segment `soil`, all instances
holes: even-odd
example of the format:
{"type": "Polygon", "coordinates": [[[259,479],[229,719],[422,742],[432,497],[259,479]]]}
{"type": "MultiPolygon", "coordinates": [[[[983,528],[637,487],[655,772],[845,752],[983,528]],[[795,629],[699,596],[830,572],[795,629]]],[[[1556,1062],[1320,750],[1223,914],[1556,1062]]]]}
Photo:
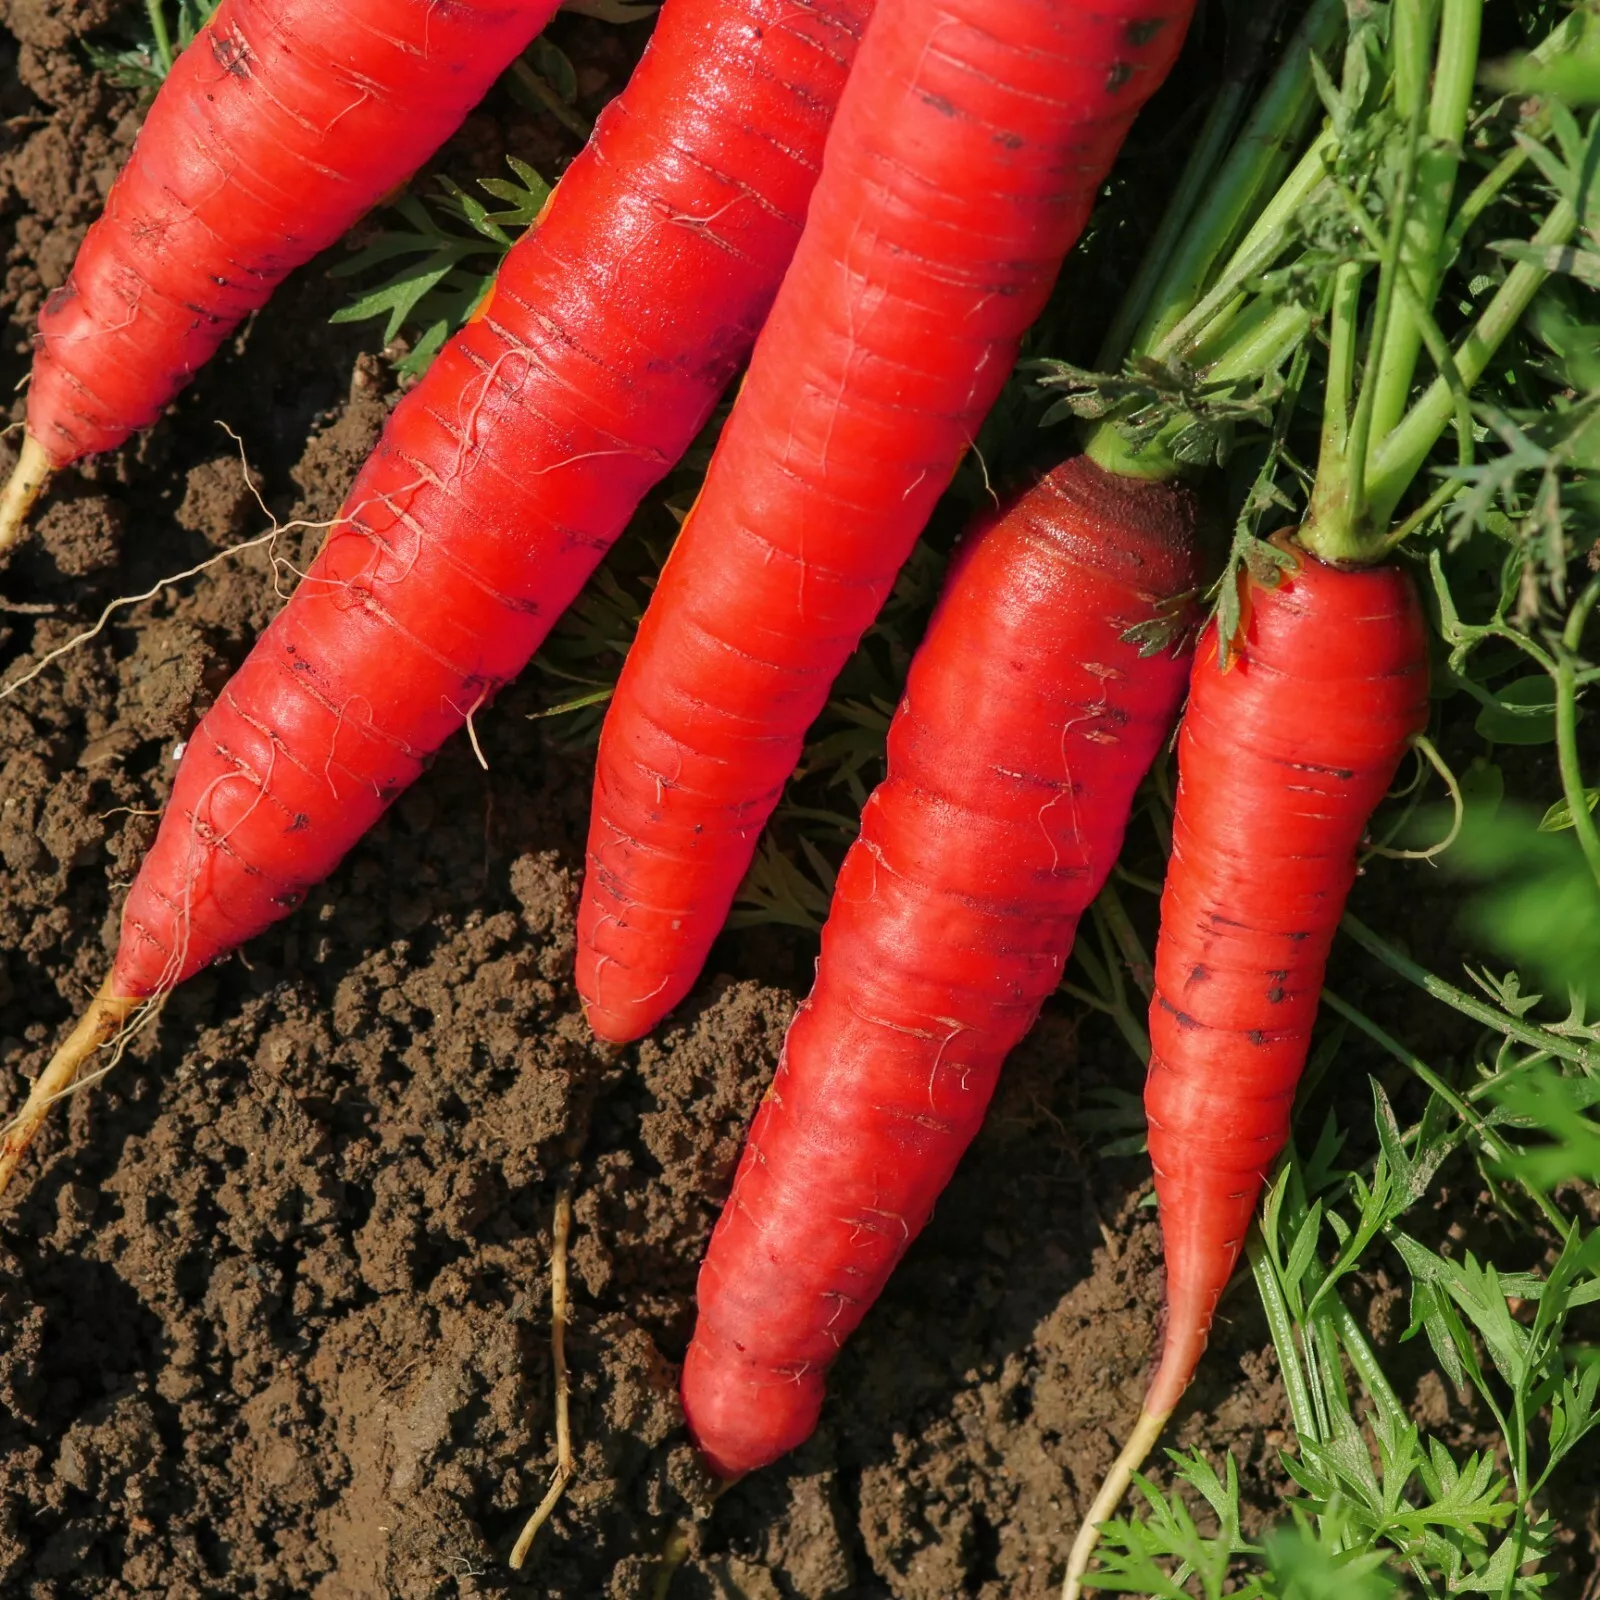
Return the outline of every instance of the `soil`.
{"type": "MultiPolygon", "coordinates": [[[[647,1596],[668,1530],[690,1521],[692,1553],[673,1590],[685,1600],[1048,1596],[1081,1510],[1137,1408],[1159,1320],[1161,1274],[1145,1164],[1099,1158],[1076,1120],[1099,1087],[1137,1088],[1138,1069],[1116,1037],[1056,1002],[1013,1058],[986,1127],[934,1220],[837,1366],[821,1429],[797,1455],[711,1502],[682,1426],[673,1379],[691,1327],[695,1268],[815,948],[809,935],[771,932],[724,942],[697,992],[653,1041],[615,1052],[588,1037],[568,978],[590,772],[527,717],[536,695],[518,687],[476,720],[487,771],[461,739],[295,916],[177,992],[112,1073],[57,1111],[0,1215],[0,1592],[7,1596],[316,1597],[647,1596]],[[569,1361],[578,1472],[522,1575],[505,1558],[554,1465],[549,1310],[552,1209],[561,1183],[576,1192],[569,1361]]],[[[108,966],[120,903],[168,789],[178,746],[281,599],[282,579],[259,547],[162,585],[263,530],[262,511],[314,523],[331,516],[396,394],[370,325],[328,326],[346,292],[322,262],[297,275],[145,438],[62,479],[0,583],[0,665],[59,646],[117,596],[157,591],[0,704],[0,1107],[12,1107],[108,966]]],[[[86,68],[81,36],[118,18],[112,0],[13,0],[0,6],[0,246],[5,253],[0,381],[19,381],[41,298],[60,281],[138,126],[138,103],[86,68]]],[[[1249,1290],[1229,1297],[1208,1361],[1167,1442],[1237,1455],[1253,1516],[1278,1503],[1289,1416],[1264,1326],[1249,1290]]],[[[496,171],[510,148],[551,174],[574,150],[570,134],[496,93],[437,162],[460,179],[496,171]]],[[[645,33],[565,16],[555,25],[591,112],[621,80],[645,33]]],[[[1452,1442],[1473,1439],[1473,1413],[1416,1362],[1417,1403],[1452,1442]]],[[[1406,1321],[1398,1289],[1368,1282],[1373,1332],[1393,1343],[1406,1321]]],[[[1569,1517],[1573,1594],[1590,1570],[1593,1513],[1569,1517]]],[[[295,566],[318,536],[307,528],[276,547],[295,566]]]]}

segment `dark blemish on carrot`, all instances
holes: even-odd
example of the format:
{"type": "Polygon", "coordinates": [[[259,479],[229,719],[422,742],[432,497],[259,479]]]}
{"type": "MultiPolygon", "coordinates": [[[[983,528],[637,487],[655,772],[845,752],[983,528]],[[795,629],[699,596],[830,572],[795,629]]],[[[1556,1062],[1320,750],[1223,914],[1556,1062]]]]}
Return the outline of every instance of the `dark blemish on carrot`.
{"type": "Polygon", "coordinates": [[[1276,1004],[1280,1003],[1284,1000],[1286,992],[1282,984],[1274,986],[1267,991],[1267,998],[1269,1003],[1276,1004]]]}
{"type": "Polygon", "coordinates": [[[1254,1029],[1247,1034],[1248,1042],[1257,1047],[1264,1047],[1267,1043],[1267,1036],[1262,1030],[1254,1029]]]}
{"type": "Polygon", "coordinates": [[[1172,1015],[1180,1027],[1186,1029],[1196,1029],[1201,1026],[1197,1020],[1175,1006],[1163,996],[1158,995],[1158,1004],[1167,1012],[1172,1015]]]}
{"type": "Polygon", "coordinates": [[[302,813],[296,813],[287,831],[292,833],[304,831],[310,828],[311,822],[308,814],[302,813]]]}
{"type": "Polygon", "coordinates": [[[1132,77],[1134,69],[1131,63],[1117,62],[1112,65],[1108,73],[1105,88],[1107,94],[1114,94],[1120,91],[1132,77]]]}
{"type": "Polygon", "coordinates": [[[994,135],[994,142],[1006,149],[1013,150],[1021,149],[1025,144],[1025,139],[1021,135],[1011,131],[1002,131],[994,135]]]}
{"type": "Polygon", "coordinates": [[[942,115],[953,118],[957,115],[956,106],[946,98],[931,92],[923,92],[920,96],[923,102],[942,115]]]}
{"type": "Polygon", "coordinates": [[[1166,26],[1168,20],[1165,16],[1131,21],[1125,26],[1125,37],[1130,46],[1141,47],[1153,41],[1166,26]]]}
{"type": "Polygon", "coordinates": [[[212,31],[210,38],[210,45],[214,59],[223,70],[238,78],[247,80],[251,76],[249,50],[243,40],[235,36],[224,37],[212,31]]]}
{"type": "Polygon", "coordinates": [[[1214,925],[1238,928],[1246,927],[1245,923],[1229,918],[1218,912],[1213,911],[1209,915],[1209,919],[1214,925]]]}
{"type": "Polygon", "coordinates": [[[1208,981],[1211,975],[1208,969],[1202,964],[1196,964],[1191,970],[1188,981],[1190,985],[1208,981]]]}

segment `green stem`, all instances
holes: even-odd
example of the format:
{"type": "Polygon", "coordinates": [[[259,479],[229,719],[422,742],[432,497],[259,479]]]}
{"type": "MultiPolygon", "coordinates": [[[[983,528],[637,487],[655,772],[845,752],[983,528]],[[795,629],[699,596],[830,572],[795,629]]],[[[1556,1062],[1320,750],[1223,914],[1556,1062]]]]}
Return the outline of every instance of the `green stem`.
{"type": "Polygon", "coordinates": [[[1442,243],[1439,257],[1441,268],[1447,269],[1457,256],[1469,230],[1529,160],[1526,148],[1519,146],[1506,154],[1463,201],[1449,227],[1442,243]]]}
{"type": "Polygon", "coordinates": [[[1113,421],[1096,423],[1084,439],[1083,454],[1109,474],[1129,479],[1164,482],[1177,476],[1177,464],[1159,439],[1136,449],[1113,421]]]}
{"type": "Polygon", "coordinates": [[[1318,556],[1331,562],[1351,559],[1360,542],[1352,521],[1352,509],[1359,496],[1349,452],[1352,395],[1354,391],[1361,291],[1367,268],[1360,262],[1347,262],[1336,268],[1330,310],[1328,364],[1316,478],[1311,503],[1302,532],[1302,542],[1318,556]]]}
{"type": "Polygon", "coordinates": [[[1322,1437],[1294,1337],[1294,1323],[1258,1226],[1252,1226],[1246,1244],[1248,1258],[1266,1316],[1270,1335],[1277,1351],[1295,1431],[1300,1438],[1318,1442],[1322,1437]]]}
{"type": "Polygon", "coordinates": [[[1578,840],[1598,887],[1600,883],[1600,832],[1588,803],[1577,742],[1578,652],[1587,622],[1600,598],[1600,576],[1589,583],[1569,614],[1556,655],[1556,737],[1559,768],[1564,794],[1578,840]]]}
{"type": "MultiPolygon", "coordinates": [[[[1441,375],[1450,386],[1456,402],[1456,424],[1460,436],[1459,465],[1470,466],[1473,458],[1470,399],[1460,378],[1450,346],[1433,315],[1431,303],[1423,301],[1412,279],[1397,272],[1390,280],[1401,304],[1416,321],[1418,333],[1441,375]]],[[[1357,197],[1341,184],[1338,191],[1351,221],[1363,234],[1375,254],[1382,255],[1386,247],[1363,210],[1357,197]]]]}
{"type": "MultiPolygon", "coordinates": [[[[1476,75],[1483,0],[1444,0],[1432,96],[1428,104],[1397,104],[1398,111],[1409,120],[1415,114],[1420,129],[1425,108],[1425,144],[1414,146],[1415,177],[1397,259],[1397,269],[1412,283],[1421,306],[1431,307],[1451,254],[1444,247],[1476,75]]],[[[1395,309],[1376,361],[1370,438],[1382,442],[1404,416],[1423,338],[1421,323],[1404,300],[1395,309]]],[[[1421,73],[1396,74],[1396,97],[1426,90],[1426,42],[1421,73]]],[[[1395,12],[1397,47],[1405,15],[1420,9],[1400,5],[1395,12]]]]}
{"type": "Polygon", "coordinates": [[[1213,182],[1215,165],[1234,126],[1246,88],[1244,81],[1228,80],[1214,102],[1160,222],[1143,255],[1137,275],[1121,302],[1096,356],[1096,368],[1104,373],[1119,370],[1132,346],[1135,333],[1157,292],[1158,284],[1170,278],[1185,231],[1202,196],[1213,182]]]}
{"type": "Polygon", "coordinates": [[[1333,1321],[1321,1308],[1311,1319],[1311,1332],[1321,1350],[1325,1376],[1323,1390],[1328,1399],[1338,1405],[1339,1409],[1347,1419],[1353,1415],[1350,1392],[1346,1381],[1338,1338],[1333,1321]]]}
{"type": "Polygon", "coordinates": [[[1403,954],[1348,911],[1341,920],[1340,929],[1374,957],[1425,992],[1499,1034],[1587,1068],[1600,1068],[1600,1051],[1591,1050],[1534,1025],[1530,1025],[1444,981],[1403,954]]]}
{"type": "Polygon", "coordinates": [[[1118,369],[1132,350],[1145,348],[1134,339],[1154,303],[1172,299],[1185,308],[1198,292],[1211,261],[1195,259],[1205,253],[1203,240],[1212,229],[1191,226],[1196,214],[1217,218],[1218,166],[1235,131],[1255,68],[1284,0],[1261,7],[1247,25],[1244,46],[1229,63],[1179,180],[1143,255],[1135,281],[1123,297],[1097,354],[1096,365],[1101,372],[1118,369]],[[1193,277],[1192,287],[1185,289],[1185,281],[1193,277]]]}
{"type": "MultiPolygon", "coordinates": [[[[1141,317],[1127,353],[1164,359],[1185,358],[1185,342],[1208,330],[1214,317],[1232,317],[1246,280],[1269,264],[1288,240],[1288,224],[1325,172],[1322,157],[1329,136],[1324,134],[1284,181],[1281,172],[1318,103],[1310,58],[1334,47],[1345,26],[1344,0],[1313,0],[1274,74],[1219,171],[1214,164],[1223,128],[1231,124],[1233,80],[1209,118],[1136,280],[1102,346],[1098,364],[1104,371],[1123,358],[1128,326],[1141,317]],[[1219,258],[1269,187],[1280,184],[1247,232],[1220,278],[1198,307],[1195,303],[1219,258]]],[[[1164,438],[1135,451],[1114,421],[1104,421],[1087,431],[1084,453],[1111,474],[1164,482],[1178,472],[1164,438]]]]}
{"type": "Polygon", "coordinates": [[[1119,863],[1115,869],[1115,878],[1137,889],[1141,892],[1159,899],[1163,891],[1163,885],[1155,880],[1127,869],[1119,863]]]}
{"type": "Polygon", "coordinates": [[[1197,341],[1206,335],[1219,315],[1230,311],[1248,281],[1269,267],[1290,239],[1290,225],[1308,198],[1327,180],[1326,159],[1337,143],[1331,128],[1323,130],[1261,212],[1207,293],[1149,352],[1158,359],[1185,359],[1197,341]]]}
{"type": "MultiPolygon", "coordinates": [[[[1206,197],[1163,243],[1167,219],[1145,259],[1161,276],[1152,291],[1131,348],[1134,353],[1153,352],[1193,306],[1215,264],[1264,194],[1281,180],[1290,152],[1299,141],[1318,103],[1310,58],[1333,49],[1345,27],[1345,0],[1314,0],[1222,167],[1217,171],[1199,163],[1224,105],[1235,107],[1245,88],[1244,76],[1234,72],[1226,83],[1183,177],[1205,183],[1206,197]]],[[[1121,348],[1107,341],[1116,358],[1121,348]]],[[[1259,15],[1271,15],[1258,1],[1259,15]]]]}
{"type": "Polygon", "coordinates": [[[555,90],[527,60],[520,58],[512,63],[509,73],[512,84],[522,90],[524,96],[533,103],[533,108],[546,111],[578,138],[586,141],[593,131],[592,124],[566,103],[555,90]]]}
{"type": "Polygon", "coordinates": [[[1358,1376],[1377,1404],[1393,1415],[1404,1415],[1405,1408],[1389,1381],[1353,1314],[1335,1291],[1328,1298],[1329,1314],[1358,1376]]]}
{"type": "Polygon", "coordinates": [[[156,59],[163,78],[171,72],[175,60],[165,13],[165,0],[146,0],[146,12],[152,32],[156,59]]]}
{"type": "Polygon", "coordinates": [[[1416,511],[1385,535],[1381,547],[1381,554],[1385,556],[1426,523],[1461,493],[1466,486],[1466,480],[1462,478],[1451,478],[1442,483],[1416,511]]]}
{"type": "MultiPolygon", "coordinates": [[[[1309,514],[1300,541],[1324,559],[1348,562],[1372,559],[1374,540],[1368,485],[1373,440],[1386,438],[1404,412],[1424,338],[1453,381],[1451,357],[1433,327],[1431,309],[1442,271],[1438,257],[1449,214],[1474,79],[1481,0],[1444,0],[1445,18],[1434,97],[1427,102],[1428,71],[1436,18],[1435,4],[1418,2],[1394,12],[1392,90],[1397,114],[1405,121],[1404,155],[1387,236],[1379,246],[1379,275],[1359,393],[1347,431],[1335,426],[1334,405],[1344,414],[1347,406],[1329,390],[1327,419],[1309,514]]],[[[1352,195],[1347,206],[1370,244],[1375,231],[1352,195]]],[[[1459,403],[1465,399],[1458,382],[1451,384],[1459,403]]]]}
{"type": "MultiPolygon", "coordinates": [[[[1456,401],[1451,383],[1443,376],[1436,378],[1399,425],[1379,445],[1367,479],[1374,526],[1387,528],[1398,504],[1454,413],[1456,401]]],[[[1530,261],[1518,261],[1454,356],[1459,382],[1469,388],[1475,384],[1549,275],[1548,268],[1530,261]]],[[[1577,226],[1577,216],[1569,201],[1559,201],[1531,241],[1536,250],[1557,249],[1569,242],[1577,226]]]]}
{"type": "Polygon", "coordinates": [[[1103,886],[1098,899],[1098,906],[1112,939],[1135,984],[1147,1001],[1153,998],[1154,990],[1153,965],[1112,881],[1108,880],[1103,886]]]}
{"type": "Polygon", "coordinates": [[[1248,311],[1230,326],[1225,335],[1202,351],[1206,381],[1213,384],[1241,380],[1274,370],[1302,341],[1315,319],[1312,308],[1293,302],[1275,306],[1264,301],[1248,311]]]}
{"type": "MultiPolygon", "coordinates": [[[[1419,112],[1407,144],[1389,235],[1381,252],[1378,284],[1361,384],[1350,429],[1342,475],[1347,489],[1343,514],[1348,527],[1363,533],[1365,529],[1367,506],[1366,481],[1370,441],[1374,432],[1374,415],[1383,376],[1382,365],[1389,351],[1391,322],[1395,317],[1396,284],[1400,275],[1415,191],[1421,118],[1419,112]]],[[[1398,397],[1397,412],[1403,409],[1418,353],[1412,349],[1398,397]]],[[[1420,346],[1420,325],[1412,330],[1420,346]]],[[[1379,437],[1387,430],[1380,426],[1379,437]]]]}

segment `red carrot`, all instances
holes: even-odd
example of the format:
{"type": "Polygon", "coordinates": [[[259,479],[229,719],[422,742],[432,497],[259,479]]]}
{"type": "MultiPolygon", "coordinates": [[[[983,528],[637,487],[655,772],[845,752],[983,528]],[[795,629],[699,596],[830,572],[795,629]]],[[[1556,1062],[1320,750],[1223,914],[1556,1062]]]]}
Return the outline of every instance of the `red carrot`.
{"type": "Polygon", "coordinates": [[[873,616],[1009,371],[1020,337],[1039,310],[1132,120],[1177,55],[1191,9],[1190,0],[947,0],[882,0],[845,96],[801,246],[761,338],[697,506],[680,534],[620,680],[602,735],[581,916],[577,982],[596,1033],[620,1041],[648,1031],[691,987],[833,679],[873,616]]]}
{"type": "Polygon", "coordinates": [[[1295,569],[1274,588],[1248,582],[1243,639],[1228,671],[1219,669],[1215,623],[1202,636],[1178,744],[1178,784],[1172,852],[1162,904],[1150,1022],[1152,1049],[1145,1099],[1167,1269],[1167,1321],[1161,1356],[1133,1435],[1084,1522],[1069,1568],[1068,1594],[1074,1594],[1098,1526],[1112,1511],[1191,1379],[1207,1341],[1218,1300],[1231,1275],[1267,1174],[1288,1139],[1291,1103],[1306,1059],[1329,950],[1354,877],[1360,841],[1413,736],[1427,724],[1427,628],[1411,578],[1396,566],[1344,571],[1300,551],[1295,569]]]}
{"type": "Polygon", "coordinates": [[[36,337],[24,455],[0,505],[0,551],[11,543],[48,474],[81,457],[113,448],[154,419],[247,314],[263,305],[286,274],[332,243],[442,143],[556,10],[556,0],[223,0],[214,17],[174,64],[97,221],[83,240],[69,278],[45,303],[36,337]]]}
{"type": "MultiPolygon", "coordinates": [[[[1329,270],[1321,333],[1328,352],[1316,470],[1299,530],[1280,547],[1293,569],[1274,586],[1242,578],[1238,660],[1221,672],[1216,627],[1203,637],[1179,745],[1179,787],[1157,953],[1146,1108],[1167,1265],[1168,1307],[1161,1357],[1135,1428],[1086,1515],[1069,1557],[1063,1600],[1077,1596],[1098,1534],[1194,1374],[1269,1168],[1287,1141],[1289,1111],[1306,1058],[1328,952],[1355,875],[1359,842],[1407,747],[1428,718],[1427,629],[1410,577],[1388,562],[1397,543],[1429,519],[1401,516],[1402,503],[1445,429],[1534,298],[1577,220],[1563,202],[1540,225],[1527,256],[1502,282],[1420,395],[1412,393],[1428,312],[1396,284],[1424,285],[1431,299],[1474,211],[1452,212],[1461,145],[1471,121],[1482,17],[1481,0],[1464,0],[1413,16],[1373,54],[1347,53],[1345,96],[1396,115],[1371,174],[1395,161],[1421,176],[1399,195],[1384,250],[1339,261],[1329,270]],[[1369,93],[1375,61],[1388,75],[1381,93],[1369,93]]],[[[1271,291],[1236,317],[1247,329],[1272,308],[1271,291]]],[[[1334,127],[1317,140],[1330,163],[1349,127],[1334,127]]]]}
{"type": "Polygon", "coordinates": [[[982,1119],[1002,1062],[1059,981],[1079,920],[1116,860],[1135,788],[1169,730],[1189,674],[1183,624],[1170,602],[1195,586],[1192,497],[1183,488],[1119,478],[1078,457],[1055,470],[960,553],[888,734],[888,776],[871,797],[837,882],[814,989],[791,1027],[777,1076],[760,1110],[699,1279],[699,1318],[682,1378],[690,1429],[714,1470],[730,1477],[759,1467],[799,1443],[815,1425],[826,1369],[922,1226],[982,1119]],[[1145,650],[1131,631],[1166,615],[1179,646],[1145,650]]]}
{"type": "Polygon", "coordinates": [[[647,55],[553,195],[542,222],[506,258],[490,300],[398,407],[309,573],[190,738],[157,839],[126,902],[115,969],[90,1014],[48,1067],[0,1151],[1,1187],[54,1096],[140,999],[159,994],[288,912],[420,772],[430,754],[526,662],[648,491],[688,447],[753,340],[798,239],[827,130],[872,0],[667,0],[647,55]]]}

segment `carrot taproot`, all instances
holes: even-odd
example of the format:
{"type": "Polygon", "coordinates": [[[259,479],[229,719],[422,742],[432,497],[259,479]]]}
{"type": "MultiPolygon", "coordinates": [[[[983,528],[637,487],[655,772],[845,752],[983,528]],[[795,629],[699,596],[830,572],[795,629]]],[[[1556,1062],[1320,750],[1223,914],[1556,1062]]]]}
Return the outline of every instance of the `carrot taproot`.
{"type": "Polygon", "coordinates": [[[288,273],[331,244],[443,142],[556,11],[558,0],[226,0],[172,67],[107,198],[104,213],[85,236],[66,282],[47,299],[38,323],[22,457],[0,505],[0,552],[18,536],[29,507],[51,473],[82,457],[110,449],[152,422],[246,315],[262,306],[288,273]]]}
{"type": "Polygon", "coordinates": [[[1180,597],[1197,586],[1193,496],[1183,487],[1117,477],[1079,456],[1053,470],[959,552],[888,734],[888,778],[873,792],[838,877],[813,991],[792,1022],[776,1077],[758,1113],[699,1278],[697,1323],[682,1377],[688,1426],[712,1468],[727,1477],[762,1466],[801,1441],[816,1423],[826,1369],[924,1223],[981,1121],[1003,1060],[1059,981],[1080,917],[1116,861],[1135,789],[1169,731],[1188,679],[1188,631],[1180,597]]]}
{"type": "Polygon", "coordinates": [[[510,251],[482,313],[451,341],[395,411],[316,561],[189,739],[156,840],[125,902],[115,967],[85,1023],[50,1061],[0,1152],[2,1187],[52,1099],[133,1009],[285,915],[420,773],[431,753],[524,666],[648,491],[687,449],[750,346],[799,238],[830,122],[873,0],[667,0],[644,59],[552,196],[543,220],[510,251]]]}
{"type": "Polygon", "coordinates": [[[579,924],[578,985],[593,1030],[617,1042],[648,1032],[691,988],[833,679],[869,623],[1010,370],[1021,336],[1038,313],[1133,119],[1178,54],[1192,7],[1188,0],[1106,0],[1065,6],[1050,0],[881,0],[845,95],[801,244],[762,336],[699,498],[672,551],[619,681],[602,733],[579,924]]]}
{"type": "Polygon", "coordinates": [[[1290,1107],[1305,1063],[1331,943],[1356,874],[1361,839],[1411,740],[1427,724],[1427,629],[1411,577],[1396,565],[1344,570],[1292,547],[1293,566],[1274,587],[1245,578],[1243,635],[1227,670],[1220,669],[1216,623],[1209,624],[1196,652],[1190,694],[1177,741],[1178,777],[1171,857],[1161,905],[1145,1103],[1166,1260],[1167,1314],[1161,1353],[1135,1429],[1084,1521],[1069,1562],[1066,1595],[1075,1596],[1100,1524],[1111,1513],[1187,1387],[1204,1350],[1220,1295],[1232,1274],[1267,1173],[1288,1140],[1290,1107]]]}

